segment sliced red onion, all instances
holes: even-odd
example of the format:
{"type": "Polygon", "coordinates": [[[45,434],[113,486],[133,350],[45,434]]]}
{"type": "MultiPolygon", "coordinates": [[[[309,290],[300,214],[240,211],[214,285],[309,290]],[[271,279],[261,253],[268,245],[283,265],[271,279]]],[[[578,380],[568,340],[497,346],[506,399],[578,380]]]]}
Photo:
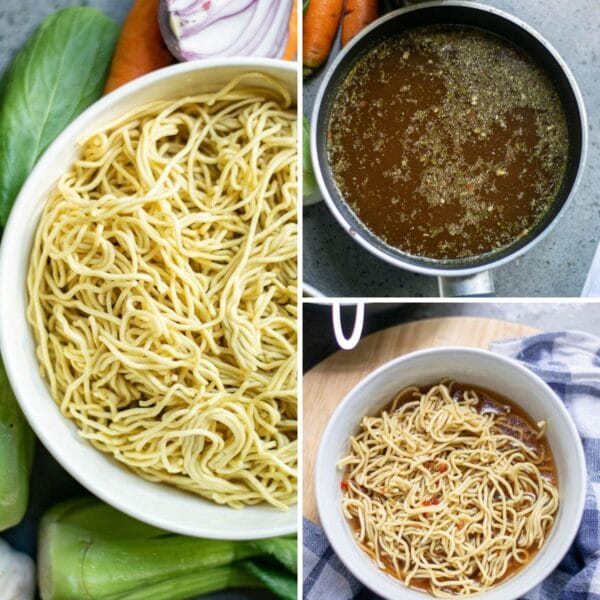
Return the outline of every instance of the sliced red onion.
{"type": "Polygon", "coordinates": [[[171,52],[182,61],[221,56],[246,56],[281,57],[285,49],[288,36],[288,26],[293,0],[161,0],[160,11],[160,24],[163,37],[171,52]]]}

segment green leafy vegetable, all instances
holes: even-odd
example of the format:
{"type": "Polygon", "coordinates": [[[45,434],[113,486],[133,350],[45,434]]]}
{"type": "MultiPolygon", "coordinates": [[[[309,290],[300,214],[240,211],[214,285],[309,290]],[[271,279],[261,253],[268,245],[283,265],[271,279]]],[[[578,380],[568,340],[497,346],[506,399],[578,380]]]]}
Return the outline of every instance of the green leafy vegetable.
{"type": "Polygon", "coordinates": [[[317,191],[317,185],[312,166],[310,147],[310,126],[306,116],[303,115],[303,196],[309,196],[313,194],[317,191]]]}
{"type": "Polygon", "coordinates": [[[174,600],[188,598],[232,587],[247,586],[268,588],[285,600],[296,597],[296,581],[297,559],[296,538],[279,538],[251,541],[229,541],[209,540],[173,534],[137,521],[92,498],[82,498],[62,503],[51,509],[42,519],[38,549],[39,589],[43,600],[77,600],[84,598],[99,600],[174,600]]]}
{"type": "Polygon", "coordinates": [[[253,542],[255,546],[259,548],[262,552],[271,557],[280,563],[292,573],[297,573],[297,539],[295,535],[292,537],[282,537],[261,539],[253,542]]]}
{"type": "Polygon", "coordinates": [[[94,8],[76,7],[62,10],[48,17],[19,53],[0,83],[2,94],[0,102],[0,225],[5,226],[13,203],[22,185],[38,158],[59,133],[79,114],[101,95],[119,31],[117,24],[94,8]]]}
{"type": "Polygon", "coordinates": [[[35,438],[20,409],[11,388],[0,357],[0,532],[20,522],[27,508],[29,495],[29,480],[34,450],[35,438]]]}
{"type": "MultiPolygon", "coordinates": [[[[231,588],[269,587],[262,583],[251,573],[245,568],[245,563],[234,563],[218,567],[207,569],[201,569],[180,575],[175,579],[166,579],[148,584],[144,583],[122,594],[103,596],[91,596],[91,598],[109,600],[185,600],[231,588]]],[[[62,597],[56,596],[52,600],[62,600],[62,597]]]]}
{"type": "Polygon", "coordinates": [[[297,585],[296,578],[290,574],[284,573],[260,561],[250,561],[243,563],[244,567],[269,589],[270,591],[283,600],[296,600],[297,594],[297,585]]]}

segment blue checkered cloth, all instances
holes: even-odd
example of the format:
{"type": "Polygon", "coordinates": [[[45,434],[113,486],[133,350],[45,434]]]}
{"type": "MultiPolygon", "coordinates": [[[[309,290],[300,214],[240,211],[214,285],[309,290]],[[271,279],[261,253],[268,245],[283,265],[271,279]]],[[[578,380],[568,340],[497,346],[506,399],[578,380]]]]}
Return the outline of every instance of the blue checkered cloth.
{"type": "MultiPolygon", "coordinates": [[[[530,337],[497,341],[491,344],[491,351],[517,359],[546,381],[565,403],[582,438],[587,463],[588,483],[583,521],[573,545],[556,570],[541,584],[526,595],[522,600],[600,600],[600,338],[581,332],[566,331],[546,333],[530,337]]],[[[352,599],[377,600],[377,596],[362,586],[347,570],[333,551],[321,527],[305,519],[303,527],[303,562],[304,584],[303,597],[307,600],[348,600],[352,599]]]]}

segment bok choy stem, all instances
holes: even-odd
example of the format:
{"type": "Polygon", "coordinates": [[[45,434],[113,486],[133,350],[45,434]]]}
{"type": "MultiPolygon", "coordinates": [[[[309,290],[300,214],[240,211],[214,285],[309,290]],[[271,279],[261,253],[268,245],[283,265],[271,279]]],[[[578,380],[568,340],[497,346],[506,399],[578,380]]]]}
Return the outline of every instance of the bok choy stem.
{"type": "Polygon", "coordinates": [[[0,532],[19,523],[23,517],[27,508],[29,497],[29,481],[34,452],[35,438],[20,409],[7,377],[2,361],[0,357],[0,532]]]}
{"type": "Polygon", "coordinates": [[[185,600],[199,595],[211,593],[230,588],[245,587],[265,587],[259,580],[243,568],[242,564],[227,565],[186,574],[174,580],[170,579],[150,584],[143,584],[137,589],[133,589],[122,594],[106,597],[106,600],[162,600],[167,598],[171,600],[185,600]]]}
{"type": "Polygon", "coordinates": [[[252,541],[226,541],[201,539],[170,533],[137,521],[94,499],[83,498],[62,503],[51,509],[42,519],[38,549],[38,562],[40,594],[43,600],[78,600],[85,599],[112,600],[177,600],[240,585],[267,587],[283,598],[295,598],[297,551],[295,538],[286,537],[252,541]],[[261,559],[255,565],[253,559],[261,559]]]}

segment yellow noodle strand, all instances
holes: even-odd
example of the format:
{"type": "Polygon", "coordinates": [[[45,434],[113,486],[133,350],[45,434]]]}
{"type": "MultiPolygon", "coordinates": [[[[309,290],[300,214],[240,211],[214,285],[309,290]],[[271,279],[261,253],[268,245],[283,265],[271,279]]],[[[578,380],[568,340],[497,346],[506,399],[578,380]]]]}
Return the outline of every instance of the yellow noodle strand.
{"type": "Polygon", "coordinates": [[[35,335],[42,372],[62,413],[75,422],[83,437],[148,480],[168,483],[232,507],[266,502],[283,509],[295,502],[297,485],[296,314],[297,280],[297,122],[288,91],[276,81],[257,73],[233,80],[220,91],[172,101],[159,101],[132,111],[84,141],[80,156],[52,193],[37,229],[28,276],[28,317],[35,335]],[[267,80],[272,90],[243,84],[246,77],[267,80]]]}

